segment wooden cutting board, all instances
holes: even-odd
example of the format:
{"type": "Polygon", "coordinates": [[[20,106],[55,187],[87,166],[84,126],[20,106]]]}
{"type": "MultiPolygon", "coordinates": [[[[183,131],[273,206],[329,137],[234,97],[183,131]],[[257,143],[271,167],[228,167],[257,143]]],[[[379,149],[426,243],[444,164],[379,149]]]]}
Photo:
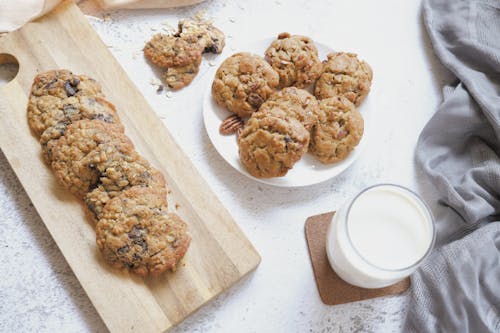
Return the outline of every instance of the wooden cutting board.
{"type": "Polygon", "coordinates": [[[161,332],[167,330],[236,282],[259,265],[260,257],[230,215],[205,182],[140,93],[91,27],[74,2],[64,2],[50,14],[0,39],[0,63],[17,59],[20,69],[14,80],[0,87],[0,143],[3,151],[49,231],[110,331],[115,332],[161,332]],[[95,245],[95,234],[90,222],[85,216],[80,201],[58,186],[52,173],[42,161],[39,144],[28,128],[26,112],[27,98],[33,78],[37,73],[56,68],[65,68],[77,73],[86,74],[98,80],[107,98],[115,104],[129,136],[139,152],[164,173],[171,191],[169,209],[175,210],[175,203],[179,205],[177,211],[189,224],[192,241],[183,263],[176,273],[168,273],[158,278],[142,279],[110,268],[103,261],[95,245]]]}

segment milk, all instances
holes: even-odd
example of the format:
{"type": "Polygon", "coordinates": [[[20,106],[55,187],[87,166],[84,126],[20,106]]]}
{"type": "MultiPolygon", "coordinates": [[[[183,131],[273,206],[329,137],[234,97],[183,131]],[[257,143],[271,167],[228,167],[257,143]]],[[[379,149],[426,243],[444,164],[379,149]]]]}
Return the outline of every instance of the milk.
{"type": "Polygon", "coordinates": [[[379,288],[395,283],[411,274],[418,266],[421,261],[428,253],[434,242],[434,227],[431,215],[426,206],[417,195],[405,188],[395,185],[384,184],[368,188],[344,204],[334,216],[327,235],[327,253],[331,266],[341,278],[354,285],[367,288],[379,288]]]}

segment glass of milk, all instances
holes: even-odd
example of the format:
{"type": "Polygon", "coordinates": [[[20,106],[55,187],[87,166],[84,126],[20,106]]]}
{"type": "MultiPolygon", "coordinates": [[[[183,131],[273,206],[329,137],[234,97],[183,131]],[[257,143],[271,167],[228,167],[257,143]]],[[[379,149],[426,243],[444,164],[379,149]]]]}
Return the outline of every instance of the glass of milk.
{"type": "Polygon", "coordinates": [[[435,238],[435,229],[432,214],[426,205],[418,195],[406,188],[398,185],[388,184],[380,184],[366,188],[349,200],[337,210],[329,227],[326,246],[328,258],[331,266],[340,277],[350,284],[365,288],[381,288],[395,283],[410,275],[430,252],[434,244],[435,238]]]}

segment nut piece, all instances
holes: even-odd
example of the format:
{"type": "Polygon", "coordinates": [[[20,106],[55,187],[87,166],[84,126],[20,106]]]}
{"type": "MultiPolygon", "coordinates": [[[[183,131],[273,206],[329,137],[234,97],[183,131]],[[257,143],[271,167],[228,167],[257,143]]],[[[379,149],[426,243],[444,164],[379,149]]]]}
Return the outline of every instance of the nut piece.
{"type": "Polygon", "coordinates": [[[230,135],[239,132],[243,128],[244,124],[243,120],[237,115],[235,114],[226,118],[221,124],[219,130],[221,135],[230,135]]]}

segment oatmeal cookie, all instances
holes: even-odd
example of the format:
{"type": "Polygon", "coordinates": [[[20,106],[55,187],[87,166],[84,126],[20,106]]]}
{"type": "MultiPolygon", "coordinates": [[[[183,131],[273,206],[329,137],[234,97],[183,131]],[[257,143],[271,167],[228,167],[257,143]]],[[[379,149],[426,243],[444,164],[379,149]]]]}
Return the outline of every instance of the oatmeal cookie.
{"type": "Polygon", "coordinates": [[[320,105],[319,120],[312,130],[309,151],[323,163],[327,164],[331,163],[335,163],[345,159],[360,141],[363,134],[364,126],[363,118],[359,112],[351,102],[346,98],[342,96],[325,99],[320,101],[320,105]]]}
{"type": "Polygon", "coordinates": [[[165,199],[164,205],[167,206],[166,195],[166,182],[161,172],[151,166],[147,160],[134,151],[129,155],[112,156],[109,160],[99,164],[96,167],[99,172],[99,178],[96,187],[86,194],[85,199],[86,206],[89,211],[91,216],[97,220],[101,217],[103,209],[107,202],[118,195],[123,191],[131,187],[136,186],[152,187],[165,199]]]}
{"type": "Polygon", "coordinates": [[[164,202],[154,189],[142,187],[131,187],[116,197],[110,200],[103,210],[102,217],[96,225],[96,242],[105,260],[113,266],[119,268],[124,267],[141,276],[145,276],[149,274],[159,274],[170,269],[174,270],[177,264],[187,251],[190,241],[190,237],[187,230],[187,225],[179,216],[167,212],[164,202]]]}
{"type": "Polygon", "coordinates": [[[133,145],[123,132],[121,127],[103,122],[98,120],[80,120],[68,126],[64,135],[57,142],[53,149],[52,158],[52,168],[59,182],[67,189],[77,196],[82,197],[97,184],[99,175],[98,165],[107,161],[118,152],[124,155],[133,153],[133,145]]]}
{"type": "Polygon", "coordinates": [[[123,126],[121,124],[114,105],[100,97],[80,96],[76,98],[72,97],[65,101],[74,100],[70,103],[60,103],[61,109],[52,108],[52,112],[47,112],[44,118],[45,126],[49,125],[43,132],[40,139],[40,143],[42,147],[42,154],[46,162],[50,164],[52,157],[52,152],[58,139],[63,135],[68,125],[76,121],[85,119],[92,120],[99,120],[108,123],[112,123],[123,130],[123,126]]]}
{"type": "Polygon", "coordinates": [[[61,122],[47,128],[42,134],[39,141],[41,146],[42,152],[42,156],[45,162],[49,165],[51,165],[53,152],[57,142],[64,134],[67,128],[67,124],[61,122]]]}
{"type": "Polygon", "coordinates": [[[323,72],[316,83],[315,90],[315,95],[318,99],[322,99],[339,96],[343,96],[356,105],[359,105],[369,92],[373,75],[371,67],[365,62],[358,59],[356,54],[350,53],[339,52],[337,53],[331,53],[328,55],[324,65],[323,72]]]}
{"type": "Polygon", "coordinates": [[[319,110],[319,105],[315,97],[305,90],[294,87],[288,87],[271,95],[268,100],[264,103],[254,115],[260,117],[271,114],[283,119],[292,118],[298,119],[309,132],[312,127],[317,121],[317,114],[319,110]]]}
{"type": "Polygon", "coordinates": [[[310,138],[310,134],[298,120],[294,118],[285,120],[269,115],[261,118],[252,116],[246,124],[238,138],[239,154],[241,162],[252,176],[260,178],[267,178],[284,176],[303,155],[307,152],[310,138]]]}
{"type": "MultiPolygon", "coordinates": [[[[83,75],[75,75],[66,70],[53,70],[36,76],[32,87],[27,110],[28,120],[30,127],[38,137],[49,127],[61,121],[67,121],[76,120],[81,113],[85,113],[89,116],[80,118],[91,118],[89,113],[93,110],[91,103],[96,99],[102,97],[101,87],[95,80],[83,75]]],[[[116,116],[112,103],[107,102],[107,108],[111,110],[106,115],[116,116]]],[[[104,112],[103,107],[96,111],[92,114],[97,117],[100,111],[104,112]]],[[[102,101],[98,104],[105,104],[102,101]]]]}
{"type": "Polygon", "coordinates": [[[183,66],[171,67],[166,70],[163,75],[165,81],[169,87],[174,90],[179,90],[190,84],[197,74],[198,73],[201,61],[201,57],[193,63],[183,66]]]}
{"type": "Polygon", "coordinates": [[[101,86],[93,79],[84,75],[76,75],[68,70],[60,69],[62,70],[52,70],[37,75],[34,80],[31,90],[31,94],[35,96],[42,96],[49,95],[63,99],[77,95],[102,96],[101,86]]]}
{"type": "Polygon", "coordinates": [[[153,36],[151,40],[147,42],[143,50],[145,57],[155,65],[162,68],[166,68],[182,66],[186,66],[195,63],[199,63],[201,60],[201,56],[203,49],[199,44],[179,37],[159,33],[153,36]]]}
{"type": "Polygon", "coordinates": [[[316,81],[320,75],[323,67],[321,62],[318,57],[318,51],[312,40],[308,37],[297,35],[291,35],[288,33],[280,33],[277,40],[273,41],[265,53],[265,59],[279,75],[280,79],[279,87],[284,87],[295,86],[301,88],[306,87],[316,81]]]}
{"type": "Polygon", "coordinates": [[[204,53],[210,52],[213,53],[221,53],[225,45],[225,37],[223,32],[217,28],[213,26],[211,22],[201,19],[186,19],[179,21],[178,26],[179,31],[177,35],[184,39],[191,40],[195,40],[203,49],[204,53]]]}
{"type": "Polygon", "coordinates": [[[241,117],[245,117],[250,115],[258,109],[262,104],[275,90],[279,82],[279,76],[263,58],[249,53],[237,53],[225,60],[217,70],[212,87],[212,95],[218,104],[225,107],[230,111],[237,114],[241,117]]]}

